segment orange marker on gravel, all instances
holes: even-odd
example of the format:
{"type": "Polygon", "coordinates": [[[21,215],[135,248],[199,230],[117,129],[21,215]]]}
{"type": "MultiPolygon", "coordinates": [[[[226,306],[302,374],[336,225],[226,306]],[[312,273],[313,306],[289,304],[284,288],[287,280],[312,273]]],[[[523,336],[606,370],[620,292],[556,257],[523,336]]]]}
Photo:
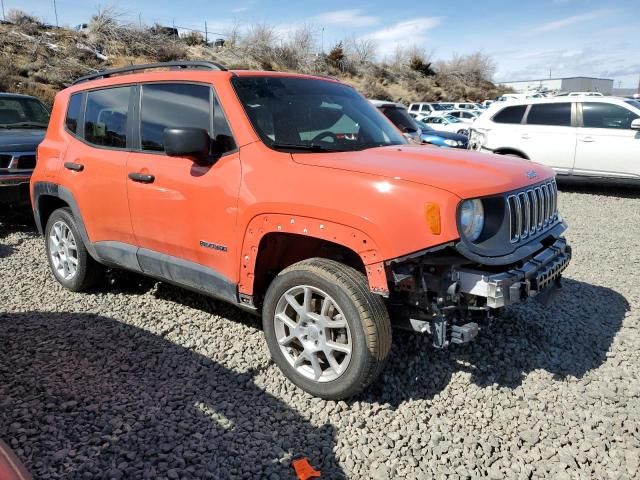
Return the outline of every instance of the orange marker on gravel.
{"type": "Polygon", "coordinates": [[[311,478],[317,478],[321,477],[321,473],[312,467],[309,462],[306,458],[299,458],[292,461],[292,465],[296,473],[298,480],[307,480],[311,478]]]}

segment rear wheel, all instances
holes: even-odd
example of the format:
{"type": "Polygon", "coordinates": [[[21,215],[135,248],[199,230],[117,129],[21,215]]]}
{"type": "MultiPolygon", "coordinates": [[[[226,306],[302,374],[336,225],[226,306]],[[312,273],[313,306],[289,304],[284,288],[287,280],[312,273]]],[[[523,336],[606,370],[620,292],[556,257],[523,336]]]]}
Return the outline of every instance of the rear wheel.
{"type": "Polygon", "coordinates": [[[315,396],[335,400],[349,398],[366,388],[381,372],[386,362],[391,343],[391,329],[388,314],[382,298],[370,293],[365,275],[352,268],[331,260],[316,258],[297,263],[282,271],[271,284],[267,292],[263,309],[263,323],[266,341],[274,361],[287,377],[296,385],[315,396]]]}
{"type": "Polygon", "coordinates": [[[45,242],[48,260],[52,271],[57,281],[66,288],[72,291],[80,291],[85,290],[96,284],[99,279],[103,276],[104,270],[89,254],[80,236],[70,209],[62,208],[53,212],[47,222],[45,230],[45,242]]]}

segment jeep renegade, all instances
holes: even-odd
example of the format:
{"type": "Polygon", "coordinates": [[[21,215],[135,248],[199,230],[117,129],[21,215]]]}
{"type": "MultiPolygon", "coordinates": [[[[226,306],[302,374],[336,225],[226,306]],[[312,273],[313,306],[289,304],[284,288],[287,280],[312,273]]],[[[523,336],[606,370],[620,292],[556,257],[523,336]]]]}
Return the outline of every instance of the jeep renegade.
{"type": "Polygon", "coordinates": [[[86,290],[102,277],[104,266],[137,272],[221,299],[262,315],[265,338],[273,360],[292,382],[314,395],[329,399],[347,398],[361,391],[379,375],[390,351],[392,326],[409,328],[431,336],[435,348],[473,340],[483,322],[505,306],[554,290],[572,253],[562,235],[567,227],[557,210],[557,192],[553,170],[519,159],[411,145],[377,109],[349,86],[329,78],[270,72],[230,71],[209,62],[173,62],[103,71],[83,78],[57,95],[47,136],[38,149],[39,160],[30,185],[36,223],[44,236],[48,260],[56,280],[72,291],[86,290]]]}

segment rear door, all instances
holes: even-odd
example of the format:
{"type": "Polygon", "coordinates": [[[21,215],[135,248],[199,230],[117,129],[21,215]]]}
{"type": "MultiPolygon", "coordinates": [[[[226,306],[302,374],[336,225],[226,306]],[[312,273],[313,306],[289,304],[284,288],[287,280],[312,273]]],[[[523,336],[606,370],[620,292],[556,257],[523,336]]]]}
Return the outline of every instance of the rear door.
{"type": "Polygon", "coordinates": [[[138,255],[141,268],[147,273],[198,287],[194,282],[203,281],[213,288],[224,288],[237,274],[237,264],[234,266],[235,248],[233,241],[241,170],[239,155],[228,123],[211,85],[175,82],[146,83],[139,87],[139,123],[137,152],[132,152],[127,163],[129,204],[135,237],[140,248],[138,255]],[[166,156],[163,138],[165,128],[193,127],[206,129],[214,142],[209,162],[199,164],[190,158],[166,156]]]}
{"type": "Polygon", "coordinates": [[[640,116],[629,108],[612,103],[593,101],[580,104],[581,122],[578,131],[575,169],[573,174],[589,176],[604,176],[640,179],[640,132],[631,128],[631,122],[640,116]]]}
{"type": "Polygon", "coordinates": [[[525,127],[522,131],[520,137],[522,150],[532,161],[552,167],[560,174],[568,174],[572,171],[575,157],[577,130],[575,126],[575,103],[567,102],[560,103],[537,103],[531,104],[525,118],[525,127]]]}
{"type": "Polygon", "coordinates": [[[127,199],[126,164],[132,140],[130,124],[132,104],[131,93],[134,87],[128,86],[110,87],[72,95],[69,102],[65,128],[66,132],[73,137],[66,151],[62,168],[59,174],[59,183],[72,191],[91,242],[102,242],[107,241],[134,244],[127,199]]]}

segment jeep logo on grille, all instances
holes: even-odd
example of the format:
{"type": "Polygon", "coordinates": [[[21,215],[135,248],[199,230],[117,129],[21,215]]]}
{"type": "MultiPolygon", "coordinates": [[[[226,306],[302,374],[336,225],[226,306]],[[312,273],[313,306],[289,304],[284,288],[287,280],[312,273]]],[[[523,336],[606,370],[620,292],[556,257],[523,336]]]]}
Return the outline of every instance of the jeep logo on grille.
{"type": "Polygon", "coordinates": [[[526,173],[526,174],[529,179],[532,179],[537,177],[537,172],[535,170],[531,170],[526,173]]]}

